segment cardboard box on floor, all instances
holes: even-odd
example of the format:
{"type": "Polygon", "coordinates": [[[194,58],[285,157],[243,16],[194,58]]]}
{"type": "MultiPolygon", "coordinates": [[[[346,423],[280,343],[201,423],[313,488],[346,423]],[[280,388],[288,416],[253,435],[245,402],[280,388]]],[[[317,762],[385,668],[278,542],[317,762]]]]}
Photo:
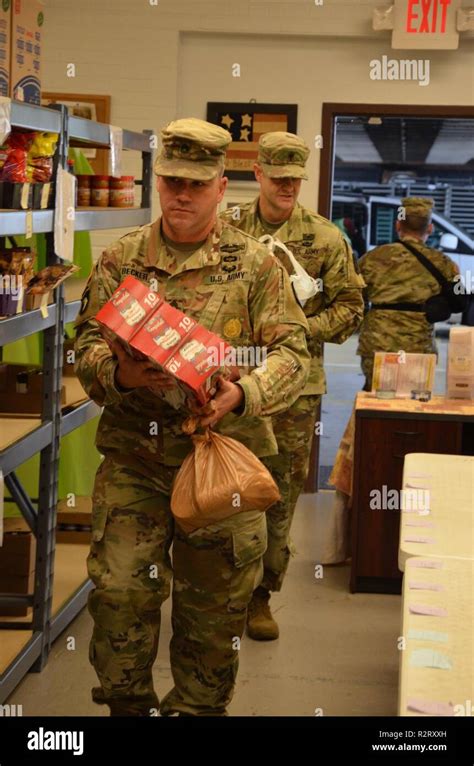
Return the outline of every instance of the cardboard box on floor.
{"type": "Polygon", "coordinates": [[[44,5],[37,0],[12,0],[11,27],[11,56],[10,79],[10,95],[13,99],[39,105],[41,101],[41,63],[43,39],[44,5]]]}

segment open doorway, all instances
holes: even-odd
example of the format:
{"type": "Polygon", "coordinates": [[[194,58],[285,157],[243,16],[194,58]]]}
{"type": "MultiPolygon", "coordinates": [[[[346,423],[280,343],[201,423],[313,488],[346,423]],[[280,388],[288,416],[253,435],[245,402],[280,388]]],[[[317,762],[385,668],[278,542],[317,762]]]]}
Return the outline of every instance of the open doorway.
{"type": "MultiPolygon", "coordinates": [[[[337,224],[351,243],[357,258],[378,245],[396,240],[395,225],[400,199],[406,196],[430,197],[435,200],[434,231],[428,244],[446,252],[458,264],[468,287],[474,284],[474,107],[345,104],[323,104],[322,125],[323,147],[321,153],[318,212],[337,224]]],[[[323,432],[319,446],[319,488],[325,488],[343,430],[349,417],[355,395],[363,386],[359,357],[355,354],[358,338],[354,336],[341,346],[325,344],[325,364],[329,391],[323,399],[322,410],[323,432]]],[[[447,328],[442,326],[438,329],[440,352],[437,377],[438,388],[444,386],[447,328]]],[[[315,478],[315,459],[308,484],[315,478]]]]}

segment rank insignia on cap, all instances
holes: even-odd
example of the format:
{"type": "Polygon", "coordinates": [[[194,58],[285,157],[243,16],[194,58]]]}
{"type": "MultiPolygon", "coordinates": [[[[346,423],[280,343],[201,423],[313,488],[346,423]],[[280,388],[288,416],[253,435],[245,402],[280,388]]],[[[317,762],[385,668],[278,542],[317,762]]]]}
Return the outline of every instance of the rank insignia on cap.
{"type": "Polygon", "coordinates": [[[237,317],[229,320],[225,323],[223,330],[225,337],[232,339],[236,338],[240,336],[242,331],[242,326],[240,321],[237,317]]]}

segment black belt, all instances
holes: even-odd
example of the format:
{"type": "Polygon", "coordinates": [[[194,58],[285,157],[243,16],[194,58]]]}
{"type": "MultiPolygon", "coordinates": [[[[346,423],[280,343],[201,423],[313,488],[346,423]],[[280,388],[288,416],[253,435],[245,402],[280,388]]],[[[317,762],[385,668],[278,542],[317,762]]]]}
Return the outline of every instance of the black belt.
{"type": "Polygon", "coordinates": [[[403,302],[399,303],[383,303],[371,304],[371,309],[380,310],[392,310],[405,311],[420,312],[425,312],[425,306],[422,304],[403,302]]]}

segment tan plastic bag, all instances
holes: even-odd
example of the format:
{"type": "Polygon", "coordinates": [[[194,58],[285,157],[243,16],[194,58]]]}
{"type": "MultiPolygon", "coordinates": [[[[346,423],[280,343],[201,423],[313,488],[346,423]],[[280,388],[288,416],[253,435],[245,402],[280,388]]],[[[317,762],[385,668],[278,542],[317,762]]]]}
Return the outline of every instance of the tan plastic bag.
{"type": "Polygon", "coordinates": [[[281,498],[278,488],[270,473],[257,457],[241,443],[229,437],[208,430],[204,435],[193,435],[194,450],[185,459],[175,479],[171,499],[171,510],[180,527],[188,533],[243,511],[256,510],[265,511],[281,498]]]}

